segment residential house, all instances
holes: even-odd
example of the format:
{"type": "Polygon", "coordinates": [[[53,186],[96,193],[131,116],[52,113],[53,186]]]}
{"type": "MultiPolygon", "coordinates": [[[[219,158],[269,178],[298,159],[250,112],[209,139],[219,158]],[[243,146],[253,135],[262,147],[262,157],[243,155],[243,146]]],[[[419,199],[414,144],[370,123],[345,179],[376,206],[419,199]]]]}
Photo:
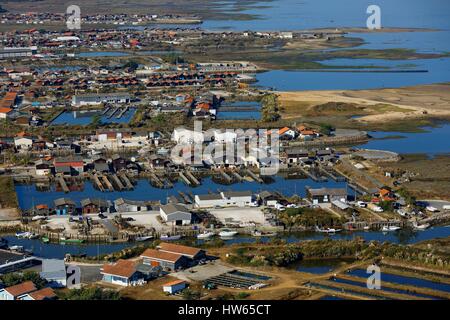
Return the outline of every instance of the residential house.
{"type": "Polygon", "coordinates": [[[262,205],[266,206],[273,207],[281,200],[279,196],[276,195],[271,192],[267,191],[261,191],[263,192],[259,193],[258,197],[262,205]]]}
{"type": "Polygon", "coordinates": [[[5,107],[0,107],[0,119],[12,119],[13,109],[5,107]]]}
{"type": "Polygon", "coordinates": [[[307,150],[296,148],[291,148],[286,150],[287,163],[291,164],[295,164],[304,162],[304,161],[308,160],[309,156],[309,152],[307,150]]]}
{"type": "Polygon", "coordinates": [[[78,174],[82,174],[84,171],[84,162],[81,156],[73,156],[71,157],[59,157],[54,159],[54,165],[56,173],[62,173],[64,174],[68,172],[78,174]]]}
{"type": "Polygon", "coordinates": [[[183,255],[172,253],[151,249],[147,249],[139,256],[143,259],[143,263],[147,265],[155,266],[159,266],[165,269],[173,270],[177,270],[184,267],[188,266],[189,260],[185,257],[183,255]]]}
{"type": "Polygon", "coordinates": [[[158,245],[158,250],[163,252],[167,252],[177,254],[179,254],[188,258],[192,260],[198,260],[202,259],[206,257],[206,252],[203,250],[198,248],[181,245],[180,245],[173,243],[163,242],[158,245]]]}
{"type": "Polygon", "coordinates": [[[127,164],[127,160],[119,155],[117,154],[116,154],[112,156],[112,166],[115,172],[126,169],[127,164]]]}
{"type": "Polygon", "coordinates": [[[187,287],[187,282],[182,280],[175,280],[164,284],[163,287],[163,291],[170,294],[174,294],[179,292],[183,290],[187,287]]]}
{"type": "Polygon", "coordinates": [[[347,190],[344,188],[325,188],[313,189],[306,186],[307,195],[308,199],[314,204],[325,203],[329,203],[335,200],[346,202],[347,198],[347,190]]]}
{"type": "Polygon", "coordinates": [[[119,198],[114,201],[114,207],[117,212],[135,212],[148,211],[152,209],[152,206],[154,204],[148,201],[144,201],[128,200],[123,198],[119,198]]]}
{"type": "Polygon", "coordinates": [[[144,276],[137,270],[137,266],[140,262],[129,260],[125,260],[121,259],[116,262],[109,264],[105,264],[101,269],[102,281],[107,282],[113,284],[124,286],[130,286],[133,282],[137,282],[141,280],[144,280],[144,276]]]}
{"type": "Polygon", "coordinates": [[[32,147],[33,143],[33,139],[24,135],[22,136],[16,136],[14,139],[14,143],[17,148],[22,149],[30,150],[32,147]]]}
{"type": "Polygon", "coordinates": [[[53,166],[51,161],[49,160],[44,159],[40,159],[36,161],[35,166],[35,171],[36,175],[41,176],[47,176],[52,173],[52,170],[53,166]]]}
{"type": "Polygon", "coordinates": [[[57,215],[71,215],[76,214],[76,207],[75,202],[70,199],[66,198],[59,198],[54,200],[54,204],[55,210],[57,215]]]}
{"type": "Polygon", "coordinates": [[[48,287],[28,293],[25,294],[19,297],[17,300],[34,300],[38,301],[47,300],[53,300],[57,299],[57,296],[53,289],[49,287],[48,287]]]}
{"type": "Polygon", "coordinates": [[[190,224],[192,219],[192,215],[183,205],[175,204],[169,204],[165,205],[160,206],[160,215],[164,222],[170,222],[175,225],[188,225],[190,224]]]}
{"type": "Polygon", "coordinates": [[[107,200],[96,198],[87,198],[81,200],[82,213],[84,214],[101,213],[105,213],[110,211],[111,204],[107,200]]]}
{"type": "Polygon", "coordinates": [[[291,129],[288,127],[284,127],[278,130],[279,139],[286,140],[291,140],[295,138],[296,137],[296,133],[295,130],[291,129]]]}
{"type": "Polygon", "coordinates": [[[0,300],[19,300],[19,297],[37,290],[37,288],[36,287],[32,281],[27,281],[22,283],[12,286],[6,288],[0,289],[0,300]]]}

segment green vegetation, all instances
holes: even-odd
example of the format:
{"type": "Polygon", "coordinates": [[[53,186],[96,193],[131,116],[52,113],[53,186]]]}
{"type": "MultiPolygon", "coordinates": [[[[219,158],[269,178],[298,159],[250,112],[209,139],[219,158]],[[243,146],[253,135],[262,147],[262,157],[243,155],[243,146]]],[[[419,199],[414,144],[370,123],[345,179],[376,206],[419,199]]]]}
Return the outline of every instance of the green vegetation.
{"type": "Polygon", "coordinates": [[[6,287],[12,286],[28,281],[32,281],[38,289],[40,289],[46,286],[46,281],[39,276],[39,274],[33,271],[26,271],[23,273],[8,273],[1,276],[0,277],[0,283],[4,285],[6,287]]]}
{"type": "Polygon", "coordinates": [[[12,177],[0,177],[0,207],[7,208],[17,208],[18,206],[18,201],[14,186],[14,183],[12,177]]]}
{"type": "Polygon", "coordinates": [[[320,209],[302,208],[289,208],[280,213],[278,217],[287,229],[290,230],[295,227],[311,228],[315,226],[341,226],[343,221],[338,217],[326,211],[320,209]]]}
{"type": "Polygon", "coordinates": [[[185,300],[197,300],[201,297],[201,293],[199,291],[195,291],[189,288],[185,288],[181,293],[182,298],[185,300]]]}
{"type": "Polygon", "coordinates": [[[239,265],[256,266],[285,266],[305,258],[341,258],[345,257],[363,260],[379,259],[381,257],[387,257],[402,261],[434,267],[450,268],[450,254],[441,250],[433,250],[431,246],[424,246],[420,245],[412,246],[407,246],[385,242],[381,243],[375,241],[369,242],[359,239],[349,241],[345,240],[337,240],[325,239],[321,240],[306,241],[294,244],[288,244],[284,243],[278,244],[271,243],[260,246],[256,245],[247,245],[240,247],[234,249],[232,253],[228,256],[227,261],[233,264],[239,265]]]}
{"type": "Polygon", "coordinates": [[[278,100],[277,96],[274,94],[267,94],[262,98],[261,103],[262,104],[261,111],[261,118],[263,122],[272,122],[276,121],[280,118],[278,100]]]}
{"type": "Polygon", "coordinates": [[[120,293],[112,290],[107,290],[96,287],[94,288],[88,288],[74,289],[66,291],[58,291],[58,297],[63,300],[120,300],[121,298],[120,293]]]}

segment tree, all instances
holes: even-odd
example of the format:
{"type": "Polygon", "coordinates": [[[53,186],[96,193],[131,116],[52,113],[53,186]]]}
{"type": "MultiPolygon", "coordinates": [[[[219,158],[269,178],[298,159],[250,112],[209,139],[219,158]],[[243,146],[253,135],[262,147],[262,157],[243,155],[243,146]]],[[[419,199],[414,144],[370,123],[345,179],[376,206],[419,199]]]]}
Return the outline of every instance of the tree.
{"type": "Polygon", "coordinates": [[[263,97],[261,101],[262,106],[261,109],[261,117],[262,121],[267,122],[271,122],[276,121],[280,118],[278,105],[277,96],[273,94],[268,94],[263,97]]]}

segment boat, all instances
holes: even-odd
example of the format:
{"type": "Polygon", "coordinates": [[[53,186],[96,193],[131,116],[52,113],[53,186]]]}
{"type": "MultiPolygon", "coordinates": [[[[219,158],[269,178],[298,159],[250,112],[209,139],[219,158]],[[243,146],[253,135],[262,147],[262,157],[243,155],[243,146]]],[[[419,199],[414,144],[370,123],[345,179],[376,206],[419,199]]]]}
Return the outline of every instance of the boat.
{"type": "Polygon", "coordinates": [[[35,239],[39,238],[39,234],[34,233],[30,233],[28,236],[28,239],[35,239]]]}
{"type": "Polygon", "coordinates": [[[14,246],[11,246],[8,248],[10,251],[23,252],[24,250],[23,246],[16,245],[12,245],[14,246]]]}
{"type": "Polygon", "coordinates": [[[136,237],[135,240],[135,241],[142,242],[147,241],[153,239],[153,236],[138,236],[140,237],[136,237]]]}
{"type": "Polygon", "coordinates": [[[204,232],[197,235],[197,239],[209,239],[215,235],[215,233],[210,231],[208,232],[209,231],[204,231],[204,232]]]}
{"type": "Polygon", "coordinates": [[[316,232],[327,233],[336,233],[342,231],[342,229],[329,228],[321,229],[320,228],[316,226],[316,232]]]}
{"type": "Polygon", "coordinates": [[[18,238],[27,238],[32,234],[29,232],[16,232],[15,236],[18,238]]]}
{"type": "Polygon", "coordinates": [[[277,233],[275,232],[264,232],[257,230],[253,230],[255,231],[252,231],[251,235],[255,237],[267,237],[276,236],[277,233]]]}
{"type": "Polygon", "coordinates": [[[222,237],[232,237],[238,234],[238,232],[236,231],[225,229],[221,231],[220,230],[219,236],[222,237]]]}
{"type": "Polygon", "coordinates": [[[383,232],[389,232],[396,231],[401,229],[401,227],[397,226],[383,226],[382,229],[383,232]]]}
{"type": "Polygon", "coordinates": [[[424,230],[430,227],[430,224],[428,223],[421,224],[419,225],[416,221],[413,225],[414,229],[419,230],[424,230]]]}
{"type": "Polygon", "coordinates": [[[50,240],[47,236],[43,236],[41,239],[43,243],[49,243],[50,241],[50,240]]]}
{"type": "Polygon", "coordinates": [[[182,236],[180,235],[172,235],[164,234],[162,235],[161,235],[160,239],[166,241],[173,241],[181,239],[182,236]]]}
{"type": "Polygon", "coordinates": [[[367,231],[370,230],[370,226],[365,226],[364,225],[363,230],[367,231]]]}

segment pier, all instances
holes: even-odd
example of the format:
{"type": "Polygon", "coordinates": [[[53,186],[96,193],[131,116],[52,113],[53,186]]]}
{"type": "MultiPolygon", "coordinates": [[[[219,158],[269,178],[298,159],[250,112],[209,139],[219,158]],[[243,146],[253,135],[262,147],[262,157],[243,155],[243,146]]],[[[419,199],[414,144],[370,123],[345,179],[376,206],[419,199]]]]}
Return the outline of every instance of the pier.
{"type": "Polygon", "coordinates": [[[239,173],[235,171],[231,171],[231,173],[235,178],[236,179],[238,180],[236,181],[242,182],[244,179],[239,173]]]}
{"type": "Polygon", "coordinates": [[[112,192],[114,191],[113,185],[111,183],[108,179],[108,177],[104,175],[102,175],[99,177],[103,180],[104,184],[109,191],[112,192]]]}
{"type": "Polygon", "coordinates": [[[116,117],[116,119],[120,119],[128,110],[129,108],[128,106],[124,108],[123,108],[116,117]]]}
{"type": "Polygon", "coordinates": [[[263,183],[264,181],[257,175],[248,169],[247,170],[246,168],[245,173],[249,176],[255,181],[260,182],[258,183],[263,183]]]}
{"type": "Polygon", "coordinates": [[[130,180],[126,174],[126,173],[123,172],[119,174],[119,176],[125,184],[127,190],[133,190],[134,188],[134,187],[130,180]]]}
{"type": "Polygon", "coordinates": [[[126,188],[125,187],[122,182],[116,174],[113,174],[109,177],[111,177],[113,183],[118,191],[122,191],[126,188]]]}
{"type": "Polygon", "coordinates": [[[102,183],[97,175],[98,174],[94,174],[90,176],[92,181],[93,181],[94,185],[98,187],[97,188],[102,192],[105,192],[105,189],[102,183]]]}
{"type": "Polygon", "coordinates": [[[233,181],[233,180],[223,169],[219,169],[219,172],[223,178],[224,178],[227,183],[232,183],[233,181]]]}
{"type": "Polygon", "coordinates": [[[153,172],[149,172],[150,179],[150,183],[156,187],[161,188],[161,189],[165,187],[165,185],[157,175],[153,172]]]}
{"type": "Polygon", "coordinates": [[[201,184],[199,180],[189,171],[185,171],[185,175],[189,178],[194,185],[196,185],[196,186],[201,184]]]}
{"type": "Polygon", "coordinates": [[[185,182],[186,185],[191,186],[192,183],[191,182],[185,175],[183,172],[179,172],[179,175],[183,182],[185,182]]]}
{"type": "Polygon", "coordinates": [[[67,185],[63,176],[62,175],[58,175],[56,178],[62,189],[65,193],[69,193],[70,191],[67,185]]]}

